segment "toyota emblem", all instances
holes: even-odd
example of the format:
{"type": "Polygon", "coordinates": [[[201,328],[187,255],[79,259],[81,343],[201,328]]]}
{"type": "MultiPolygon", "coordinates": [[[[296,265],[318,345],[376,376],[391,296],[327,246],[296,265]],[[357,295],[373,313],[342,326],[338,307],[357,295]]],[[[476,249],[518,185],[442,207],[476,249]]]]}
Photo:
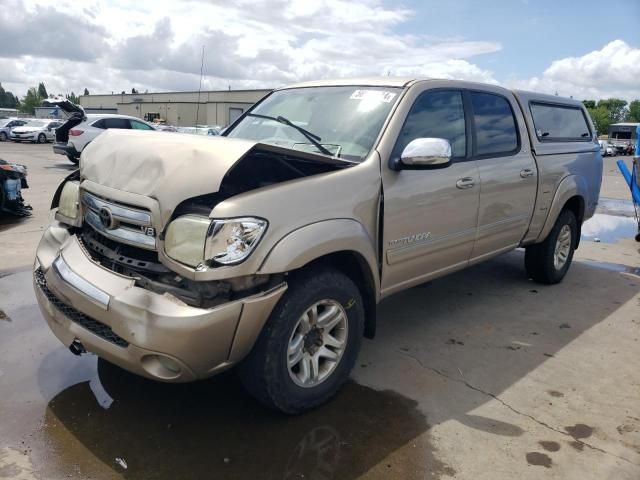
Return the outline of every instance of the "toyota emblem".
{"type": "Polygon", "coordinates": [[[114,221],[111,211],[108,208],[104,207],[100,209],[99,214],[100,220],[102,225],[107,229],[111,229],[115,228],[114,221]]]}

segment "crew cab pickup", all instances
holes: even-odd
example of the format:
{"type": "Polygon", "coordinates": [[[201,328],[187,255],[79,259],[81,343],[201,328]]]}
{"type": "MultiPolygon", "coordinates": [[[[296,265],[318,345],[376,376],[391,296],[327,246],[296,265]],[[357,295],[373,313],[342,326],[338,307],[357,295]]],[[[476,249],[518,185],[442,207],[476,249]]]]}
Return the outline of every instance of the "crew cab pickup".
{"type": "Polygon", "coordinates": [[[566,274],[579,243],[581,226],[596,210],[602,175],[602,160],[592,121],[582,104],[575,100],[462,81],[382,78],[304,83],[274,90],[215,138],[127,130],[107,130],[83,150],[79,169],[61,184],[52,201],[56,217],[41,239],[34,267],[34,287],[42,313],[56,336],[76,354],[91,352],[131,372],[166,382],[186,382],[210,376],[236,365],[244,386],[262,403],[288,413],[299,413],[327,401],[347,378],[355,362],[363,336],[374,337],[377,302],[390,295],[523,246],[526,275],[547,285],[560,282],[566,274]]]}

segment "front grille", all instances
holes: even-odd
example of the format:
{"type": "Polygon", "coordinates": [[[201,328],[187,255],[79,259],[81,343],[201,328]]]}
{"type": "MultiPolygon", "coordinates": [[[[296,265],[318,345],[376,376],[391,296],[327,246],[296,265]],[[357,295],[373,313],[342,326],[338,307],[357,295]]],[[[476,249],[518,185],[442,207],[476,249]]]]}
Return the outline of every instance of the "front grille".
{"type": "Polygon", "coordinates": [[[34,273],[36,283],[50,302],[64,315],[75,323],[90,331],[98,336],[111,343],[120,347],[126,348],[130,344],[112,331],[110,327],[80,312],[62,301],[48,288],[44,273],[40,267],[34,273]]]}
{"type": "Polygon", "coordinates": [[[84,224],[88,225],[103,236],[115,241],[152,251],[156,251],[156,232],[153,226],[151,214],[148,210],[109,200],[99,197],[84,190],[81,195],[81,200],[84,207],[84,224]]]}

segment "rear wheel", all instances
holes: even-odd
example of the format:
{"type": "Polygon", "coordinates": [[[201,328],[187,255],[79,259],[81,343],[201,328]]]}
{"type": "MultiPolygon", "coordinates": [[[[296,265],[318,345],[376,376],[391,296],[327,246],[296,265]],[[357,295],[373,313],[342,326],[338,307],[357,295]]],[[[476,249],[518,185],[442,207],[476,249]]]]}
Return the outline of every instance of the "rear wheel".
{"type": "Polygon", "coordinates": [[[251,352],[238,369],[242,381],[246,389],[263,404],[286,413],[295,414],[317,407],[332,397],[346,380],[355,362],[360,347],[364,326],[364,313],[361,296],[357,287],[347,276],[336,270],[322,268],[310,270],[291,277],[288,290],[273,311],[251,352]]]}
{"type": "Polygon", "coordinates": [[[41,133],[42,134],[39,134],[37,138],[37,142],[41,144],[46,143],[46,138],[45,134],[41,133]]]}
{"type": "Polygon", "coordinates": [[[75,164],[77,165],[79,162],[79,157],[75,156],[71,154],[68,154],[66,155],[69,160],[70,161],[75,164]]]}
{"type": "Polygon", "coordinates": [[[555,225],[544,242],[527,247],[525,253],[525,266],[528,276],[537,282],[549,284],[559,283],[564,278],[571,264],[577,240],[577,221],[574,213],[569,210],[563,210],[556,221],[555,225]]]}

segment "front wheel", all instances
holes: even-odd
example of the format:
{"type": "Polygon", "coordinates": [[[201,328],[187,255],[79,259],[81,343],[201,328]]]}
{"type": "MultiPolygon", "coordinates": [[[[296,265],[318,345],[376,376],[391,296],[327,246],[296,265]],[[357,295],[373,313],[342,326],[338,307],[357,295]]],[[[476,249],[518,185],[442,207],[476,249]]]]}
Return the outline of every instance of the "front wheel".
{"type": "Polygon", "coordinates": [[[528,276],[539,283],[554,284],[561,282],[570,267],[577,242],[577,235],[578,229],[575,214],[569,210],[562,210],[553,228],[544,242],[526,247],[525,255],[525,266],[528,276]]]}
{"type": "Polygon", "coordinates": [[[289,288],[272,313],[251,352],[239,367],[240,378],[246,389],[263,404],[286,413],[295,414],[317,407],[331,398],[345,381],[354,365],[360,347],[364,326],[364,311],[360,292],[351,279],[337,270],[323,268],[309,270],[290,277],[289,288]]]}
{"type": "Polygon", "coordinates": [[[46,138],[45,134],[42,134],[42,133],[38,135],[37,140],[38,143],[42,144],[46,143],[46,138]]]}

